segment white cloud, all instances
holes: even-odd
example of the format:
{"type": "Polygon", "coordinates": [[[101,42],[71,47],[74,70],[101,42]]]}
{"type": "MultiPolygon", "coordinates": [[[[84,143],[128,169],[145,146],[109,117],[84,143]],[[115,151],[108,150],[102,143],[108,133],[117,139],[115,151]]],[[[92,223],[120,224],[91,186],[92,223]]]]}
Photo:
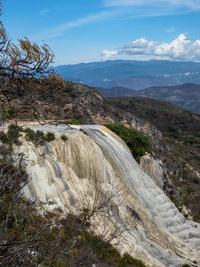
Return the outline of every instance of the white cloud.
{"type": "Polygon", "coordinates": [[[101,54],[104,59],[107,59],[114,56],[129,55],[136,56],[140,56],[153,59],[166,59],[170,60],[189,61],[200,61],[200,40],[193,41],[187,38],[184,34],[180,34],[176,39],[171,42],[167,43],[158,43],[154,41],[147,40],[146,38],[137,39],[126,45],[120,48],[111,51],[107,50],[103,50],[101,54]]]}
{"type": "Polygon", "coordinates": [[[107,50],[103,50],[102,53],[102,54],[105,59],[108,58],[109,58],[118,54],[118,51],[116,50],[110,50],[112,51],[107,50]]]}
{"type": "Polygon", "coordinates": [[[44,32],[39,33],[38,35],[33,37],[33,38],[37,38],[37,39],[42,37],[44,39],[48,39],[64,35],[67,30],[74,28],[79,27],[83,25],[90,24],[95,22],[104,20],[104,19],[112,17],[117,15],[119,12],[119,11],[115,9],[111,11],[106,11],[94,14],[89,15],[85,17],[81,18],[78,19],[70,22],[66,22],[66,23],[50,29],[44,32]]]}
{"type": "Polygon", "coordinates": [[[153,50],[155,45],[156,45],[156,42],[150,41],[149,41],[145,38],[140,38],[140,39],[133,41],[127,45],[120,49],[119,50],[120,53],[124,53],[125,50],[125,53],[130,55],[135,54],[143,54],[147,52],[147,50],[149,54],[151,54],[153,50]]]}
{"type": "Polygon", "coordinates": [[[102,0],[105,8],[112,10],[113,9],[120,9],[121,13],[126,18],[153,17],[160,16],[173,15],[184,14],[189,12],[198,11],[200,10],[200,0],[102,0]]]}
{"type": "Polygon", "coordinates": [[[193,42],[189,39],[183,34],[181,34],[174,40],[170,43],[163,43],[159,45],[154,48],[154,54],[158,56],[166,56],[175,59],[179,59],[184,58],[190,56],[189,53],[191,49],[191,42],[193,42]]]}
{"type": "Polygon", "coordinates": [[[200,8],[200,4],[199,0],[104,0],[104,4],[106,7],[110,7],[135,6],[159,6],[159,7],[163,6],[167,6],[169,5],[177,7],[190,7],[188,8],[196,9],[200,8]]]}

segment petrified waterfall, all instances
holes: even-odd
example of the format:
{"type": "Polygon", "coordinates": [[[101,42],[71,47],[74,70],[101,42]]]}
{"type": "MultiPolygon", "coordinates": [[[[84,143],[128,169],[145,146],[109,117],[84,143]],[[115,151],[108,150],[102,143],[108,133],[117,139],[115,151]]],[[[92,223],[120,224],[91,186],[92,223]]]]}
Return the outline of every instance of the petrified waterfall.
{"type": "MultiPolygon", "coordinates": [[[[117,227],[123,230],[118,239],[117,247],[123,253],[127,252],[136,258],[140,259],[149,266],[181,266],[186,263],[196,266],[200,266],[200,224],[189,221],[187,221],[161,189],[155,184],[151,178],[142,171],[121,139],[104,127],[98,126],[74,126],[73,129],[68,129],[66,125],[58,126],[47,126],[31,125],[32,130],[41,130],[45,132],[53,132],[56,136],[55,141],[37,147],[31,142],[27,142],[22,136],[22,145],[15,149],[15,155],[16,161],[23,152],[23,163],[31,179],[24,189],[24,193],[27,198],[34,199],[45,202],[51,202],[48,208],[52,209],[59,207],[64,212],[73,211],[78,206],[83,207],[94,201],[98,190],[99,198],[103,199],[113,195],[111,202],[110,209],[104,211],[107,216],[105,215],[104,226],[110,227],[108,233],[112,231],[112,227],[117,227]],[[65,134],[65,141],[60,137],[65,134]]],[[[99,229],[97,226],[96,230],[98,233],[99,229]]]]}

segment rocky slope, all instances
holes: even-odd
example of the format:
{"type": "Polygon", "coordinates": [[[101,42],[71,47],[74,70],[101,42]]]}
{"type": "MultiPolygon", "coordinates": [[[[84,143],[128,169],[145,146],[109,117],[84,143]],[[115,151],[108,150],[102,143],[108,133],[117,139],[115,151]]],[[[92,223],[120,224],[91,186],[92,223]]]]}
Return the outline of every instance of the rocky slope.
{"type": "Polygon", "coordinates": [[[200,240],[200,225],[186,220],[161,189],[157,187],[150,177],[145,174],[139,167],[124,143],[105,128],[98,126],[75,126],[71,130],[64,125],[56,126],[30,126],[34,131],[53,132],[56,136],[56,140],[45,145],[37,147],[32,143],[21,137],[22,145],[14,148],[15,160],[22,160],[18,155],[23,155],[22,163],[25,167],[28,174],[32,179],[24,188],[25,197],[51,203],[50,208],[59,207],[63,212],[71,210],[76,211],[76,207],[92,207],[94,203],[105,201],[106,198],[110,198],[110,203],[104,208],[100,217],[93,221],[93,229],[97,232],[106,231],[108,236],[117,228],[121,230],[121,234],[117,238],[115,245],[120,249],[121,253],[128,252],[135,257],[142,260],[149,266],[179,266],[188,263],[194,266],[200,266],[199,258],[200,240]],[[65,139],[60,137],[65,135],[65,139]]]}
{"type": "MultiPolygon", "coordinates": [[[[55,87],[51,88],[33,88],[29,93],[34,100],[34,104],[40,115],[47,121],[51,120],[73,122],[88,124],[107,124],[112,123],[123,124],[128,127],[132,127],[137,129],[142,130],[150,135],[154,135],[158,137],[162,134],[148,122],[144,122],[136,117],[135,115],[125,111],[120,111],[101,96],[94,88],[83,85],[79,83],[66,82],[64,88],[59,88],[55,87]]],[[[12,118],[12,119],[27,120],[33,120],[33,112],[16,112],[12,118]]],[[[8,104],[5,111],[5,105],[0,109],[4,109],[4,115],[10,119],[9,113],[10,109],[8,104]]]]}

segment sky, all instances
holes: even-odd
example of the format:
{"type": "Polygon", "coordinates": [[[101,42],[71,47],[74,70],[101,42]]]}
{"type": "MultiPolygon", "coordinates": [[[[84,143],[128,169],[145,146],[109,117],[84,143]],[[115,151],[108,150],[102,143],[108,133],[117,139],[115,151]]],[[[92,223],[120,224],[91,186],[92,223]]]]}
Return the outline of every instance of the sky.
{"type": "Polygon", "coordinates": [[[105,60],[125,59],[138,60],[161,59],[165,60],[188,61],[200,61],[200,0],[55,0],[2,0],[3,6],[3,11],[2,20],[10,38],[15,42],[20,38],[28,37],[32,41],[40,44],[47,43],[55,54],[55,65],[71,64],[75,64],[83,62],[93,62],[105,60]]]}

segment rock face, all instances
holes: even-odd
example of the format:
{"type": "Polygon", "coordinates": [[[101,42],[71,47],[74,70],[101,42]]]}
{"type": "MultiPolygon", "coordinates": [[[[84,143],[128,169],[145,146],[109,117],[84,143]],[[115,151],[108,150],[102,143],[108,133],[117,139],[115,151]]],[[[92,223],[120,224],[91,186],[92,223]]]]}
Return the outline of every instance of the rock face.
{"type": "Polygon", "coordinates": [[[149,266],[155,267],[170,266],[181,266],[186,263],[200,266],[199,252],[200,248],[200,224],[188,221],[184,217],[151,178],[142,171],[127,148],[120,139],[115,137],[107,128],[99,126],[78,126],[71,130],[61,126],[30,126],[34,130],[41,130],[45,132],[55,132],[56,140],[43,146],[36,147],[22,137],[22,145],[16,148],[14,156],[17,161],[20,152],[24,155],[23,163],[31,179],[24,189],[25,196],[31,199],[37,199],[44,202],[51,201],[51,209],[58,207],[65,212],[80,207],[90,206],[96,201],[102,201],[112,196],[109,208],[104,209],[103,221],[94,222],[94,228],[97,233],[103,228],[109,235],[116,226],[121,230],[122,234],[116,238],[118,242],[114,245],[123,253],[127,252],[136,258],[140,259],[149,266]],[[67,140],[63,141],[60,137],[64,134],[67,140]]]}
{"type": "Polygon", "coordinates": [[[160,160],[156,159],[156,160],[148,154],[146,155],[144,155],[140,160],[140,166],[144,171],[147,174],[153,179],[156,185],[162,189],[163,189],[163,168],[162,168],[160,160]]]}

